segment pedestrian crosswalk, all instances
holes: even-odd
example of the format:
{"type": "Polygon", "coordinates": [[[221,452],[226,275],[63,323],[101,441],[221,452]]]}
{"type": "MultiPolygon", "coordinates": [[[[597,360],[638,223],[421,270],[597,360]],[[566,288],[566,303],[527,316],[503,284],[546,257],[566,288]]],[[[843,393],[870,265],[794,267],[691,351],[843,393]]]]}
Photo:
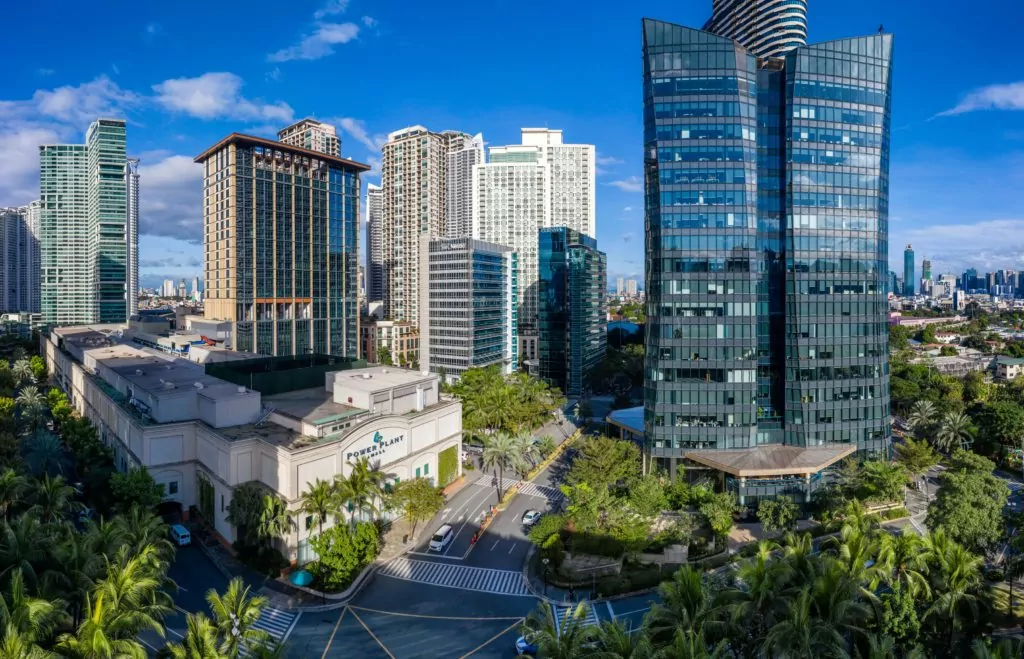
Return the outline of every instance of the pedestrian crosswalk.
{"type": "Polygon", "coordinates": [[[530,596],[521,571],[472,567],[404,558],[399,558],[385,565],[377,574],[383,576],[444,587],[515,596],[530,596]]]}
{"type": "MultiPolygon", "coordinates": [[[[578,604],[570,605],[553,605],[557,628],[561,632],[564,623],[567,618],[573,615],[578,604]]],[[[593,606],[589,603],[585,605],[585,611],[581,620],[582,626],[597,626],[600,622],[593,606]]]]}
{"type": "MultiPolygon", "coordinates": [[[[265,631],[271,636],[276,643],[283,644],[287,639],[301,612],[288,611],[272,607],[266,607],[252,627],[265,631]]],[[[251,654],[244,648],[240,654],[247,657],[251,654]]]]}
{"type": "MultiPolygon", "coordinates": [[[[563,494],[559,489],[551,487],[538,485],[532,482],[522,482],[507,478],[503,480],[503,489],[507,489],[520,483],[519,492],[524,495],[538,497],[547,499],[551,506],[557,508],[565,498],[563,494]]],[[[481,476],[475,483],[477,485],[493,487],[495,482],[494,477],[481,476]]]]}

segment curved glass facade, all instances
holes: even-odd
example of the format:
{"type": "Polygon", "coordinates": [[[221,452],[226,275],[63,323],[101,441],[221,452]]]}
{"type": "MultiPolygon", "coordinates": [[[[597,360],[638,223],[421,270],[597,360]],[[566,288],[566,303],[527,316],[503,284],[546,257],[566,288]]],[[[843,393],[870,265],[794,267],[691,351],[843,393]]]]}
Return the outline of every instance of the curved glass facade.
{"type": "Polygon", "coordinates": [[[648,295],[645,388],[646,450],[656,457],[676,458],[693,449],[743,449],[771,443],[808,447],[855,443],[860,450],[887,451],[889,437],[885,277],[887,272],[889,109],[892,36],[880,35],[796,48],[782,58],[757,58],[733,40],[702,31],[653,20],[643,21],[646,276],[648,295]]]}

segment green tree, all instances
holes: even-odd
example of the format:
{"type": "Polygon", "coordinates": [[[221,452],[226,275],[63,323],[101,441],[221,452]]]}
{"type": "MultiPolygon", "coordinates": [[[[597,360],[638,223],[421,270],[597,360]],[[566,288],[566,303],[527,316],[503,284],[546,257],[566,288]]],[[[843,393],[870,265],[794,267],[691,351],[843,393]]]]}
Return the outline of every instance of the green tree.
{"type": "Polygon", "coordinates": [[[608,489],[594,488],[584,482],[572,485],[561,485],[560,489],[566,498],[565,511],[565,516],[572,524],[575,530],[587,533],[592,532],[604,526],[604,516],[614,501],[608,489]]]}
{"type": "Polygon", "coordinates": [[[11,509],[18,507],[27,491],[28,483],[25,477],[20,475],[14,469],[6,468],[0,475],[0,516],[7,521],[11,509]]]}
{"type": "Polygon", "coordinates": [[[41,384],[45,382],[47,375],[47,370],[45,360],[41,357],[37,355],[33,355],[29,361],[33,379],[36,382],[41,384]]]}
{"type": "Polygon", "coordinates": [[[968,623],[973,623],[978,617],[980,600],[977,591],[981,581],[980,571],[983,561],[981,557],[973,554],[946,534],[939,531],[928,535],[925,541],[932,572],[935,597],[922,616],[922,621],[930,621],[940,630],[950,630],[946,647],[953,651],[958,632],[968,623]]]}
{"type": "Polygon", "coordinates": [[[634,442],[606,437],[588,437],[577,444],[577,452],[565,481],[570,484],[586,483],[595,488],[607,488],[620,484],[629,487],[641,474],[641,457],[640,450],[634,442]]]}
{"type": "Polygon", "coordinates": [[[33,369],[28,359],[22,359],[15,362],[11,370],[18,385],[24,385],[34,381],[33,369]]]}
{"type": "Polygon", "coordinates": [[[172,643],[167,646],[170,656],[174,659],[229,659],[220,649],[216,629],[204,613],[186,615],[186,633],[179,643],[172,643]]]}
{"type": "Polygon", "coordinates": [[[934,500],[929,506],[927,524],[929,528],[944,528],[951,538],[975,550],[980,551],[993,546],[1003,534],[1004,522],[1002,513],[1009,495],[1009,490],[1004,482],[988,473],[949,469],[939,477],[940,486],[934,500]]]}
{"type": "Polygon", "coordinates": [[[861,467],[859,483],[859,498],[866,500],[885,501],[885,502],[904,501],[904,491],[907,481],[907,472],[901,463],[895,463],[882,460],[870,460],[863,463],[861,467]]]}
{"type": "Polygon", "coordinates": [[[723,538],[728,535],[732,528],[737,507],[735,494],[731,492],[716,493],[710,500],[699,505],[699,510],[714,534],[718,538],[723,538]]]}
{"type": "Polygon", "coordinates": [[[266,631],[254,627],[268,601],[266,597],[250,593],[250,587],[237,577],[230,581],[223,595],[213,589],[208,590],[205,597],[212,615],[212,623],[220,639],[220,652],[230,659],[242,656],[244,647],[252,647],[270,643],[273,639],[266,631]]]}
{"type": "Polygon", "coordinates": [[[764,640],[763,646],[768,656],[781,657],[848,657],[845,640],[836,628],[814,614],[812,608],[812,597],[809,589],[805,588],[798,593],[795,598],[789,601],[786,616],[770,629],[764,640]]]}
{"type": "Polygon", "coordinates": [[[337,495],[333,483],[317,478],[314,483],[307,483],[307,489],[300,499],[300,507],[298,512],[308,518],[307,529],[309,524],[317,524],[319,534],[323,532],[323,524],[330,514],[337,512],[337,495]]]}
{"type": "Polygon", "coordinates": [[[958,356],[959,352],[958,352],[957,348],[951,345],[945,345],[940,348],[939,356],[958,356]]]}
{"type": "MultiPolygon", "coordinates": [[[[936,447],[947,453],[956,448],[961,448],[970,441],[974,433],[973,425],[969,417],[961,411],[950,411],[944,415],[940,421],[938,430],[935,436],[936,447]]],[[[1020,419],[1024,424],[1024,414],[1021,414],[1020,419]]]]}
{"type": "Polygon", "coordinates": [[[400,482],[395,486],[393,498],[398,508],[412,525],[411,534],[415,537],[416,528],[419,523],[429,520],[444,508],[445,498],[441,488],[434,485],[428,478],[416,478],[400,482]]]}
{"type": "Polygon", "coordinates": [[[595,659],[649,659],[654,652],[649,638],[643,629],[632,629],[621,621],[602,622],[597,628],[595,641],[597,646],[600,650],[589,655],[595,659]]]}
{"type": "Polygon", "coordinates": [[[895,351],[905,350],[908,346],[908,341],[911,337],[911,333],[908,327],[899,325],[891,325],[889,328],[889,342],[890,350],[895,351]]]}
{"type": "Polygon", "coordinates": [[[913,647],[917,642],[921,629],[921,624],[914,596],[897,583],[890,592],[883,594],[880,599],[881,613],[881,632],[890,637],[901,647],[913,647]]]}
{"type": "Polygon", "coordinates": [[[256,546],[260,540],[260,530],[259,525],[262,509],[264,489],[262,485],[256,481],[249,481],[236,487],[227,508],[227,521],[238,529],[239,540],[243,545],[256,546]]]}
{"type": "Polygon", "coordinates": [[[939,462],[939,457],[930,444],[924,440],[918,440],[908,437],[903,443],[894,443],[893,447],[896,454],[896,460],[903,465],[907,472],[913,476],[915,480],[920,478],[939,462]]]}
{"type": "Polygon", "coordinates": [[[555,619],[551,607],[544,602],[524,620],[521,631],[539,650],[538,655],[550,659],[576,659],[584,656],[588,646],[596,636],[596,629],[586,624],[588,612],[587,604],[581,602],[567,612],[559,626],[555,619]]]}
{"type": "Polygon", "coordinates": [[[884,580],[894,588],[899,588],[911,599],[930,597],[931,591],[927,577],[928,565],[921,536],[911,533],[892,534],[886,533],[881,535],[877,563],[884,567],[884,580]]]}
{"type": "Polygon", "coordinates": [[[965,403],[970,404],[987,401],[989,393],[989,386],[985,379],[984,374],[980,371],[973,371],[964,376],[963,381],[964,384],[963,397],[965,403]]]}
{"type": "Polygon", "coordinates": [[[141,467],[114,474],[110,482],[110,487],[115,509],[122,511],[126,511],[136,506],[148,509],[156,508],[162,501],[165,493],[165,486],[156,482],[145,467],[141,467]]]}
{"type": "Polygon", "coordinates": [[[44,429],[39,429],[28,437],[23,444],[24,460],[30,471],[37,476],[49,473],[63,473],[66,463],[64,449],[56,435],[44,429]]]}
{"type": "Polygon", "coordinates": [[[344,525],[333,526],[314,538],[309,542],[319,557],[311,569],[322,589],[332,591],[340,590],[347,587],[363,568],[375,559],[380,549],[380,542],[376,526],[368,522],[358,522],[354,528],[344,525]]]}
{"type": "Polygon", "coordinates": [[[81,504],[74,500],[74,489],[66,483],[62,476],[51,477],[45,473],[41,479],[34,481],[30,496],[32,504],[28,512],[45,522],[52,523],[58,523],[63,520],[70,511],[83,508],[81,504]]]}
{"type": "Polygon", "coordinates": [[[347,479],[340,474],[335,477],[335,488],[339,501],[339,509],[349,506],[350,520],[354,527],[356,520],[367,519],[372,520],[379,511],[379,503],[383,490],[385,475],[380,469],[371,465],[367,457],[361,457],[351,464],[351,470],[347,479]]]}
{"type": "Polygon", "coordinates": [[[937,412],[935,404],[929,400],[919,400],[914,404],[910,415],[908,418],[908,423],[912,430],[920,436],[928,431],[935,423],[937,416],[937,412]]]}
{"type": "Polygon", "coordinates": [[[497,477],[495,484],[498,502],[501,502],[504,492],[504,473],[506,469],[516,470],[522,459],[518,451],[519,448],[513,436],[506,433],[499,433],[485,438],[482,460],[484,470],[495,470],[497,477]]]}
{"type": "Polygon", "coordinates": [[[26,588],[20,569],[15,569],[10,576],[8,589],[0,598],[0,626],[7,630],[14,630],[22,639],[31,643],[48,638],[60,620],[63,601],[45,599],[32,596],[26,588]]]}
{"type": "Polygon", "coordinates": [[[773,533],[777,531],[789,531],[795,529],[799,512],[799,508],[792,498],[787,496],[777,496],[779,497],[765,499],[759,502],[757,513],[758,519],[762,524],[764,530],[769,533],[773,533]]]}
{"type": "MultiPolygon", "coordinates": [[[[131,616],[117,610],[104,602],[103,594],[99,594],[94,598],[87,598],[85,606],[86,615],[74,634],[66,633],[59,638],[56,649],[62,654],[80,659],[143,659],[148,656],[141,644],[136,638],[138,632],[135,623],[131,616]]],[[[162,625],[157,625],[153,630],[163,638],[164,630],[162,625]]]]}
{"type": "Polygon", "coordinates": [[[16,399],[16,402],[20,411],[21,418],[27,422],[31,430],[35,430],[45,414],[45,398],[35,385],[28,385],[21,389],[16,399]]]}
{"type": "Polygon", "coordinates": [[[937,343],[936,330],[934,325],[929,324],[923,328],[920,334],[920,341],[924,344],[933,344],[937,343]]]}
{"type": "Polygon", "coordinates": [[[1002,447],[1017,448],[1024,434],[1024,411],[1018,403],[1006,401],[994,401],[985,404],[977,417],[979,435],[985,442],[983,452],[994,452],[993,442],[997,442],[1002,447]]]}
{"type": "Polygon", "coordinates": [[[519,476],[524,479],[539,461],[540,456],[540,452],[533,436],[528,433],[520,433],[514,436],[514,443],[519,457],[518,464],[516,468],[519,476]]]}
{"type": "Polygon", "coordinates": [[[664,485],[658,477],[652,474],[648,474],[635,481],[628,491],[628,500],[630,508],[640,515],[649,518],[657,517],[663,511],[669,509],[669,504],[664,485]]]}
{"type": "Polygon", "coordinates": [[[377,363],[388,366],[393,365],[393,361],[391,351],[388,346],[379,346],[377,353],[377,363]]]}
{"type": "Polygon", "coordinates": [[[706,586],[702,573],[693,567],[687,566],[676,571],[670,580],[663,582],[658,588],[659,601],[656,601],[646,615],[645,624],[654,643],[659,644],[668,642],[679,632],[714,630],[726,612],[726,602],[721,595],[713,595],[712,590],[706,586]]]}

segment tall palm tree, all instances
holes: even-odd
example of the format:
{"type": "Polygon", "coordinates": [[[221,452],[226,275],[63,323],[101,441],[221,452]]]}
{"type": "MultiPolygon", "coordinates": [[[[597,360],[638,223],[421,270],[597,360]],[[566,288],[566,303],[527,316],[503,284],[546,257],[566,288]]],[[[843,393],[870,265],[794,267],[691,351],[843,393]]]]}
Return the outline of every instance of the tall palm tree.
{"type": "Polygon", "coordinates": [[[19,385],[34,382],[34,374],[28,359],[22,359],[15,362],[12,368],[12,373],[19,385]]]}
{"type": "Polygon", "coordinates": [[[351,464],[352,468],[348,477],[336,477],[336,484],[339,500],[342,508],[348,507],[350,511],[350,521],[354,529],[357,521],[362,520],[364,511],[369,511],[371,520],[375,510],[375,503],[383,487],[382,472],[370,467],[367,458],[361,458],[351,464]]]}
{"type": "Polygon", "coordinates": [[[187,615],[187,631],[179,643],[169,644],[168,649],[173,659],[228,659],[228,655],[224,654],[220,649],[217,636],[217,629],[203,613],[187,615]]]}
{"type": "Polygon", "coordinates": [[[497,472],[496,491],[499,504],[504,493],[503,482],[503,477],[505,469],[514,468],[519,464],[520,459],[517,446],[514,437],[506,433],[499,433],[486,438],[482,457],[483,469],[488,470],[494,470],[497,472]]]}
{"type": "Polygon", "coordinates": [[[727,651],[727,645],[725,641],[720,641],[717,645],[710,647],[704,636],[703,632],[692,630],[688,631],[678,630],[670,644],[661,648],[654,654],[655,659],[724,659],[728,656],[727,651]]]}
{"type": "Polygon", "coordinates": [[[75,490],[59,475],[52,477],[48,474],[44,474],[41,479],[36,480],[33,485],[30,497],[33,503],[27,514],[35,515],[44,522],[55,523],[63,520],[69,512],[82,508],[81,504],[74,500],[75,490]]]}
{"type": "Polygon", "coordinates": [[[12,469],[8,468],[0,476],[0,514],[4,520],[8,519],[9,512],[12,507],[17,507],[26,491],[27,485],[27,480],[12,469]]]}
{"type": "Polygon", "coordinates": [[[525,478],[528,473],[535,465],[540,457],[540,452],[534,437],[528,433],[521,433],[514,436],[514,442],[519,458],[517,469],[520,476],[525,478]]]}
{"type": "Polygon", "coordinates": [[[10,587],[0,598],[0,624],[6,629],[13,629],[29,641],[35,641],[48,637],[60,619],[63,602],[33,597],[27,593],[21,571],[16,569],[11,573],[10,587]]]}
{"type": "Polygon", "coordinates": [[[910,414],[908,418],[908,424],[915,434],[919,435],[932,424],[934,423],[937,414],[935,404],[927,400],[918,400],[913,406],[910,414]]]}
{"type": "Polygon", "coordinates": [[[62,473],[66,463],[63,446],[57,436],[44,429],[38,429],[27,440],[24,445],[24,459],[32,473],[38,475],[46,473],[62,473]]]}
{"type": "Polygon", "coordinates": [[[980,574],[983,558],[972,553],[957,543],[947,539],[942,535],[937,543],[934,532],[925,542],[931,545],[929,554],[935,563],[935,575],[939,585],[933,588],[936,597],[922,616],[922,621],[930,621],[938,625],[947,625],[949,630],[949,648],[953,647],[957,632],[965,622],[976,620],[979,612],[979,599],[977,588],[980,583],[980,574]]]}
{"type": "Polygon", "coordinates": [[[0,657],[7,659],[50,659],[59,656],[38,647],[29,635],[22,633],[15,627],[8,624],[3,630],[3,639],[0,643],[0,657]]]}
{"type": "Polygon", "coordinates": [[[878,584],[887,576],[884,566],[875,561],[879,545],[874,533],[864,532],[855,525],[847,524],[842,527],[838,536],[831,539],[831,543],[837,562],[851,582],[858,584],[861,594],[868,600],[876,599],[875,590],[878,584]]]}
{"type": "MultiPolygon", "coordinates": [[[[146,659],[148,655],[142,645],[136,638],[138,631],[121,615],[104,605],[104,594],[97,594],[94,605],[92,597],[87,597],[85,606],[86,615],[74,634],[66,633],[59,638],[56,648],[61,654],[80,659],[146,659]]],[[[164,631],[162,625],[153,630],[163,637],[164,631]]]]}
{"type": "Polygon", "coordinates": [[[965,448],[972,436],[972,425],[969,417],[961,411],[950,411],[942,418],[935,439],[936,447],[942,451],[948,453],[957,448],[965,448]]]}
{"type": "Polygon", "coordinates": [[[729,602],[723,597],[724,593],[714,597],[705,586],[702,573],[689,565],[678,570],[671,579],[659,585],[658,592],[661,601],[655,603],[646,615],[645,622],[654,643],[665,643],[671,640],[678,631],[688,632],[694,630],[716,633],[724,628],[724,615],[729,602]]]}
{"type": "Polygon", "coordinates": [[[539,655],[548,659],[575,659],[584,656],[585,646],[592,641],[596,634],[596,628],[586,625],[586,618],[588,610],[586,603],[581,602],[565,615],[560,626],[556,622],[552,608],[548,603],[540,604],[538,610],[531,612],[522,625],[523,632],[539,650],[539,655]]]}
{"type": "Polygon", "coordinates": [[[290,533],[292,522],[285,501],[277,495],[268,492],[264,494],[262,507],[259,519],[259,536],[267,543],[272,542],[273,539],[280,538],[290,533]]]}
{"type": "MultiPolygon", "coordinates": [[[[57,548],[55,554],[59,568],[53,573],[50,589],[60,594],[69,604],[69,611],[76,627],[80,622],[81,610],[86,597],[93,589],[97,580],[102,576],[104,567],[103,555],[116,553],[116,544],[108,552],[104,545],[98,542],[94,527],[85,533],[69,533],[57,548]]],[[[111,524],[101,520],[107,527],[111,524]]]]}
{"type": "Polygon", "coordinates": [[[123,546],[112,560],[105,556],[106,577],[97,583],[95,593],[97,600],[105,602],[109,613],[117,619],[121,629],[127,629],[133,637],[146,628],[162,633],[162,619],[173,611],[169,597],[163,589],[163,574],[153,570],[156,548],[148,546],[137,553],[127,546],[123,546]]]}
{"type": "Polygon", "coordinates": [[[786,617],[772,627],[764,638],[763,647],[765,655],[781,659],[799,659],[807,657],[845,658],[849,656],[846,650],[846,643],[837,629],[816,617],[812,610],[812,597],[809,589],[804,588],[788,604],[786,617]]]}
{"type": "Polygon", "coordinates": [[[16,399],[16,403],[21,413],[22,418],[28,421],[32,430],[35,430],[45,411],[45,398],[36,386],[32,385],[28,385],[21,389],[16,399]]]}
{"type": "Polygon", "coordinates": [[[53,546],[52,536],[49,530],[31,515],[25,514],[9,522],[0,523],[0,576],[6,576],[14,569],[20,570],[26,582],[33,588],[39,588],[43,574],[36,571],[43,569],[51,557],[53,546]]]}
{"type": "Polygon", "coordinates": [[[331,482],[317,478],[314,483],[307,483],[307,489],[300,499],[300,507],[298,512],[308,518],[312,524],[317,524],[320,536],[323,532],[323,524],[329,515],[336,510],[337,497],[334,486],[331,482]]]}
{"type": "Polygon", "coordinates": [[[596,637],[597,650],[590,652],[587,656],[593,659],[649,659],[652,655],[653,649],[649,638],[643,629],[631,629],[620,621],[602,622],[597,628],[596,637]]]}
{"type": "Polygon", "coordinates": [[[165,522],[151,510],[135,505],[127,513],[115,517],[115,523],[120,526],[123,542],[129,546],[133,552],[139,554],[147,547],[152,547],[154,551],[152,558],[162,565],[166,565],[174,556],[174,547],[168,538],[168,528],[165,522]]]}
{"type": "Polygon", "coordinates": [[[898,584],[913,598],[921,597],[930,598],[931,592],[927,577],[928,568],[921,537],[913,533],[904,533],[898,534],[884,533],[881,537],[878,553],[878,562],[882,567],[886,582],[891,586],[898,584]]]}
{"type": "Polygon", "coordinates": [[[272,639],[268,633],[253,626],[259,618],[267,600],[266,596],[250,595],[250,587],[245,585],[240,578],[234,578],[229,584],[222,596],[214,589],[208,590],[206,597],[213,619],[212,623],[221,639],[220,652],[231,659],[237,658],[244,647],[252,647],[269,643],[272,639]]]}
{"type": "MultiPolygon", "coordinates": [[[[802,570],[793,559],[777,560],[772,556],[777,552],[777,546],[771,541],[763,540],[758,543],[757,552],[752,558],[741,563],[735,580],[740,585],[738,599],[731,607],[729,635],[732,643],[752,651],[758,640],[785,612],[785,587],[802,570]]],[[[813,573],[808,573],[806,579],[813,579],[813,573]]]]}

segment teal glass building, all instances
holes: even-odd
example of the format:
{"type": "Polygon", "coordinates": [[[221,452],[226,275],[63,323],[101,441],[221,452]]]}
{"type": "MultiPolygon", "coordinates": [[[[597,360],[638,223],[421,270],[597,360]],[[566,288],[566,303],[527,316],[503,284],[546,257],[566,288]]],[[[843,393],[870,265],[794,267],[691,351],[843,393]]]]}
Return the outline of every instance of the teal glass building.
{"type": "Polygon", "coordinates": [[[578,396],[585,393],[585,380],[588,373],[604,359],[607,343],[607,256],[597,249],[596,240],[578,231],[564,227],[541,229],[539,233],[538,326],[538,341],[539,377],[560,388],[568,396],[578,396]]]}
{"type": "Polygon", "coordinates": [[[912,245],[908,244],[904,252],[904,289],[903,294],[906,296],[914,296],[916,291],[915,288],[916,279],[915,274],[915,254],[912,245]]]}
{"type": "Polygon", "coordinates": [[[715,468],[742,500],[792,491],[810,497],[828,466],[854,451],[887,454],[890,444],[887,326],[888,189],[892,35],[883,34],[810,45],[795,43],[776,56],[757,56],[738,35],[722,35],[645,18],[642,25],[644,121],[646,279],[649,296],[645,367],[645,452],[675,475],[679,461],[715,468]]]}

